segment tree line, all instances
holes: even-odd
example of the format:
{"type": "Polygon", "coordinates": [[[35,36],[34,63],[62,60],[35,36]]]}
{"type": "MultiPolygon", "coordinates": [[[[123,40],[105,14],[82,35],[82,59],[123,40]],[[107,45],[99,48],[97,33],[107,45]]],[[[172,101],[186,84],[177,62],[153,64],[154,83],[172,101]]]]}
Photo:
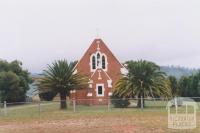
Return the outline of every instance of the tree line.
{"type": "MultiPolygon", "coordinates": [[[[141,108],[141,104],[145,105],[145,100],[142,100],[142,98],[150,97],[154,98],[165,97],[169,98],[177,96],[188,97],[200,97],[200,71],[196,72],[196,73],[189,76],[183,76],[179,79],[173,76],[167,76],[166,73],[162,72],[160,66],[159,66],[153,62],[142,60],[137,61],[126,61],[128,71],[129,71],[127,75],[122,75],[120,80],[118,81],[113,90],[113,94],[112,98],[121,98],[120,104],[115,102],[116,106],[122,106],[127,105],[130,103],[122,99],[127,98],[138,98],[138,102],[137,106],[141,108]]],[[[52,100],[58,93],[61,101],[60,108],[65,110],[67,107],[66,100],[66,96],[70,96],[70,91],[76,89],[84,88],[88,86],[88,77],[79,73],[75,73],[74,67],[77,62],[68,62],[65,60],[60,60],[54,62],[48,66],[43,72],[40,77],[37,81],[38,90],[41,100],[52,100]]],[[[8,62],[4,60],[0,60],[0,101],[15,102],[24,102],[26,99],[26,92],[30,89],[29,85],[33,81],[28,71],[22,68],[22,62],[16,60],[11,62],[8,62]]]]}
{"type": "Polygon", "coordinates": [[[28,71],[29,70],[24,70],[22,67],[22,62],[15,60],[11,62],[8,62],[4,60],[0,60],[0,102],[6,101],[10,103],[13,102],[24,102],[26,99],[26,92],[30,89],[29,84],[33,83],[32,82],[32,80],[28,71]]]}
{"type": "Polygon", "coordinates": [[[183,76],[179,79],[177,79],[174,77],[173,76],[169,76],[169,79],[171,84],[171,88],[173,92],[173,96],[191,97],[200,97],[200,71],[198,71],[198,72],[189,76],[183,76]]]}
{"type": "Polygon", "coordinates": [[[163,98],[184,97],[199,97],[200,95],[200,70],[195,73],[189,76],[183,76],[179,79],[174,76],[168,76],[161,70],[160,66],[159,66],[152,62],[141,60],[139,61],[130,61],[126,62],[128,71],[129,71],[128,75],[124,75],[118,82],[114,91],[114,94],[112,98],[122,98],[121,102],[114,100],[113,99],[113,104],[116,106],[121,107],[125,107],[129,105],[129,104],[128,100],[124,99],[123,101],[123,98],[137,98],[138,100],[137,107],[145,106],[145,98],[149,97],[156,98],[163,98]]]}

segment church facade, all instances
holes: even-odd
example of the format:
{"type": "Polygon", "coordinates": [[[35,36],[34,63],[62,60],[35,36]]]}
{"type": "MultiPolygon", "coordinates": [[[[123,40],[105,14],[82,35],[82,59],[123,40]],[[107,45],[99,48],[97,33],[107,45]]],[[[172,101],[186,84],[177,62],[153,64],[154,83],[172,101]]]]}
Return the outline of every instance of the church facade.
{"type": "Polygon", "coordinates": [[[83,56],[79,61],[75,67],[75,72],[79,72],[83,74],[88,76],[89,80],[89,84],[88,88],[86,88],[74,91],[71,92],[71,98],[74,98],[78,104],[87,104],[91,105],[102,104],[107,104],[110,97],[117,81],[121,78],[121,74],[125,74],[127,73],[127,69],[123,66],[113,54],[103,41],[102,39],[95,39],[90,46],[86,52],[83,56]]]}

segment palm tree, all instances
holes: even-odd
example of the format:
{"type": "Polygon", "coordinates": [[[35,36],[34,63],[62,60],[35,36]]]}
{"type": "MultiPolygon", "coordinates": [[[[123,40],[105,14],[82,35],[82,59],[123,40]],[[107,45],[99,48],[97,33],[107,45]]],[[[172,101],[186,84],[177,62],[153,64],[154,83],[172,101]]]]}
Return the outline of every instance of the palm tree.
{"type": "Polygon", "coordinates": [[[116,89],[113,94],[117,94],[125,97],[129,96],[130,97],[137,97],[138,99],[137,107],[141,107],[143,103],[143,107],[144,105],[144,99],[142,99],[149,96],[153,97],[158,96],[170,96],[171,94],[170,88],[167,81],[165,77],[165,73],[164,73],[160,71],[160,67],[155,64],[155,63],[141,60],[139,61],[131,61],[127,62],[128,66],[127,65],[129,72],[127,75],[123,75],[123,77],[118,81],[116,85],[116,89]]]}
{"type": "Polygon", "coordinates": [[[40,91],[45,92],[51,91],[56,93],[59,94],[60,98],[60,108],[62,109],[66,109],[67,107],[66,97],[70,95],[70,91],[76,89],[80,89],[86,87],[88,84],[88,79],[84,76],[79,73],[76,73],[74,67],[74,63],[69,63],[65,60],[60,60],[55,62],[50,65],[52,66],[48,65],[47,70],[44,70],[42,76],[43,76],[39,81],[39,87],[40,91]]]}

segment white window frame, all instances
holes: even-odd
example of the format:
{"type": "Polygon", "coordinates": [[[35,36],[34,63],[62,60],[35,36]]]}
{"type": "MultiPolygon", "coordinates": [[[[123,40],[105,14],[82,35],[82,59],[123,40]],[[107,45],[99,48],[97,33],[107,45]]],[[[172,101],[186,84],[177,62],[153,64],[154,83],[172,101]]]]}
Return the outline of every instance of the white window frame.
{"type": "Polygon", "coordinates": [[[90,57],[90,61],[89,65],[90,63],[90,68],[91,72],[95,72],[95,70],[97,69],[97,65],[96,62],[97,64],[96,58],[97,60],[96,55],[97,54],[92,54],[90,57]],[[94,55],[95,59],[95,64],[96,69],[95,69],[93,69],[92,59],[94,55]]]}
{"type": "Polygon", "coordinates": [[[99,68],[101,68],[105,71],[107,72],[108,68],[108,59],[106,55],[107,54],[102,53],[98,51],[97,52],[91,55],[90,57],[90,61],[89,66],[90,64],[90,70],[91,72],[95,72],[95,70],[99,68]],[[105,69],[102,68],[102,56],[106,57],[105,58],[105,69]],[[94,69],[93,68],[92,59],[94,55],[95,59],[96,62],[95,63],[96,69],[94,69]],[[100,54],[100,62],[99,66],[97,66],[98,62],[97,64],[98,61],[97,58],[97,54],[100,54]]]}
{"type": "Polygon", "coordinates": [[[102,54],[99,52],[97,52],[96,55],[96,68],[102,68],[102,54]],[[97,55],[99,54],[100,56],[99,60],[100,62],[98,67],[97,63],[98,65],[98,60],[97,55]]]}
{"type": "MultiPolygon", "coordinates": [[[[108,69],[108,60],[107,56],[103,53],[102,55],[101,53],[101,61],[102,63],[102,58],[104,55],[105,59],[105,69],[101,68],[105,71],[109,70],[108,69]]],[[[102,68],[102,64],[101,62],[101,66],[102,68]]]]}
{"type": "Polygon", "coordinates": [[[104,90],[105,92],[104,84],[96,84],[96,96],[99,97],[104,97],[104,90]],[[101,86],[102,86],[102,94],[98,94],[98,87],[101,86]]]}

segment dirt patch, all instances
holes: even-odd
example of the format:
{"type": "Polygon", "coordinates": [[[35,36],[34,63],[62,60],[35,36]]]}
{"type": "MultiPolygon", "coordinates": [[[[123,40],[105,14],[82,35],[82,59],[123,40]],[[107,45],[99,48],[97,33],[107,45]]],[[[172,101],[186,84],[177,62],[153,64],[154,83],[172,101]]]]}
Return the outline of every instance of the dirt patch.
{"type": "MultiPolygon", "coordinates": [[[[168,130],[167,127],[167,121],[165,117],[160,117],[159,115],[154,117],[148,115],[146,116],[135,115],[131,116],[127,116],[121,115],[123,116],[102,116],[96,117],[98,116],[76,118],[72,118],[63,120],[43,120],[39,121],[23,122],[14,122],[0,123],[0,133],[180,133],[178,132],[184,133],[186,133],[182,131],[178,131],[168,130]]],[[[191,133],[195,133],[197,132],[193,132],[191,133]]]]}
{"type": "Polygon", "coordinates": [[[72,119],[55,121],[45,121],[41,122],[37,121],[28,123],[12,123],[0,125],[0,132],[3,133],[14,133],[12,132],[19,133],[88,133],[92,132],[99,133],[132,133],[137,130],[137,126],[129,120],[130,121],[125,121],[124,119],[118,118],[96,118],[92,119],[90,118],[87,118],[83,119],[75,119],[77,120],[72,119]]]}

